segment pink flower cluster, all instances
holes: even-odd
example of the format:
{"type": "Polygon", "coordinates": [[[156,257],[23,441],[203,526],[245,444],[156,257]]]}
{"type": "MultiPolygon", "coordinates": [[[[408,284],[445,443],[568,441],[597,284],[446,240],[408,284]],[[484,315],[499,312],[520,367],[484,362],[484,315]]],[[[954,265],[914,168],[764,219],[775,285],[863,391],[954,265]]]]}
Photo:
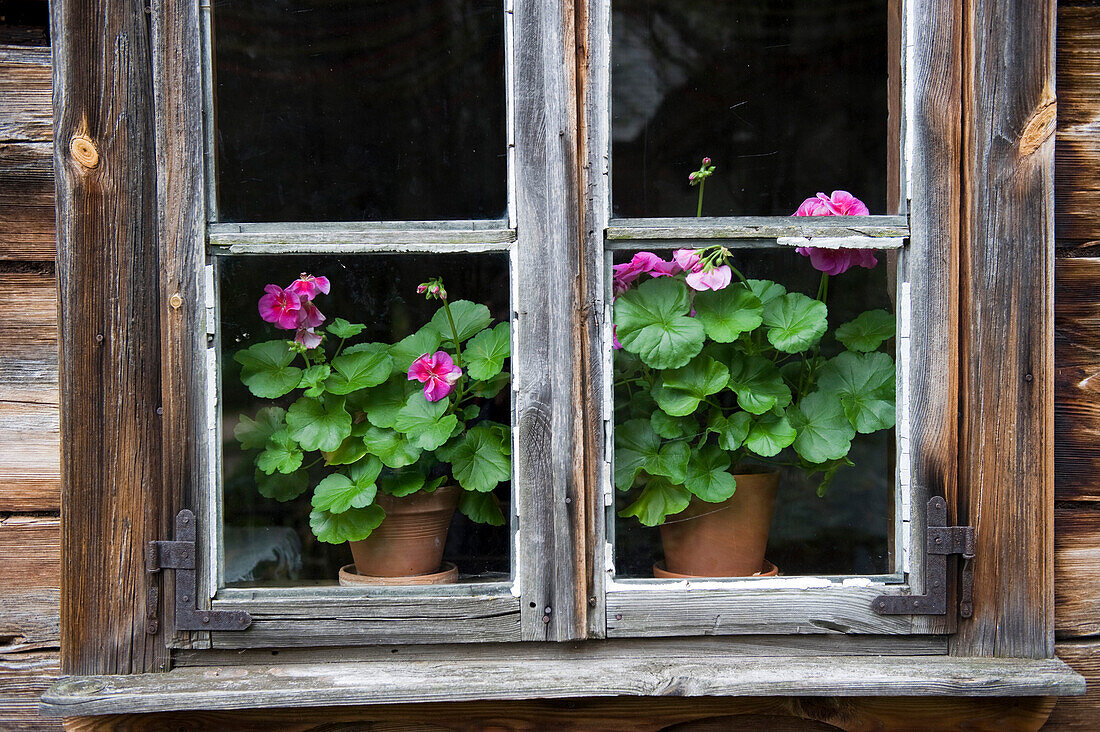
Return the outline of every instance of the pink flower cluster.
{"type": "Polygon", "coordinates": [[[424,384],[423,391],[426,401],[435,402],[447,397],[453,389],[455,384],[462,375],[462,370],[454,362],[449,354],[444,351],[436,351],[433,355],[425,354],[413,361],[408,371],[408,379],[418,381],[424,384]]]}
{"type": "Polygon", "coordinates": [[[324,276],[316,277],[303,273],[285,289],[273,284],[268,284],[264,289],[266,294],[259,299],[258,308],[261,318],[281,329],[296,331],[294,340],[308,348],[315,348],[321,343],[322,337],[313,330],[323,324],[325,317],[311,301],[319,294],[328,294],[330,290],[330,281],[324,276]]]}
{"type": "MultiPolygon", "coordinates": [[[[845,248],[829,249],[810,247],[799,247],[795,250],[801,255],[810,257],[811,265],[817,270],[830,275],[840,275],[855,265],[870,269],[878,264],[874,250],[845,248]]],[[[805,199],[793,216],[854,216],[869,215],[869,210],[865,204],[847,191],[837,190],[830,197],[820,192],[814,197],[805,199]]]]}
{"type": "Polygon", "coordinates": [[[708,267],[701,259],[697,250],[681,249],[674,252],[672,261],[666,261],[652,252],[637,252],[629,262],[613,266],[613,295],[617,297],[628,290],[642,274],[648,274],[653,277],[671,276],[687,272],[686,283],[694,290],[721,290],[730,284],[732,276],[731,268],[726,264],[708,267]]]}

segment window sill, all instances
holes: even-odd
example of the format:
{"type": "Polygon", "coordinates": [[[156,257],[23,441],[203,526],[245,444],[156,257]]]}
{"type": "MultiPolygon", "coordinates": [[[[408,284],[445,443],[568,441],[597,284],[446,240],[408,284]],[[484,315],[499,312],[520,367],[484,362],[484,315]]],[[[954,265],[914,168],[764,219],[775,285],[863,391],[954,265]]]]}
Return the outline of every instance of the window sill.
{"type": "Polygon", "coordinates": [[[839,656],[761,657],[724,655],[651,657],[642,655],[592,656],[576,646],[563,651],[557,659],[542,657],[528,661],[514,653],[487,658],[412,661],[408,659],[338,663],[188,667],[157,674],[72,677],[60,679],[42,696],[42,715],[56,717],[171,711],[365,705],[416,702],[508,701],[533,699],[623,696],[957,696],[989,697],[1081,695],[1085,690],[1085,680],[1060,660],[983,658],[967,659],[944,656],[839,656]]]}

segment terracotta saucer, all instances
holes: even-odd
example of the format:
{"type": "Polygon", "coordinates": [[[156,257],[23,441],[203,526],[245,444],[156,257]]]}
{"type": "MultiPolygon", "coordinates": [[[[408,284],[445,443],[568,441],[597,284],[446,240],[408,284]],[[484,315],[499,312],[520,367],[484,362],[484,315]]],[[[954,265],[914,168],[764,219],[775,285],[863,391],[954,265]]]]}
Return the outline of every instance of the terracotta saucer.
{"type": "MultiPolygon", "coordinates": [[[[659,561],[653,565],[653,573],[655,578],[697,579],[704,578],[706,576],[683,574],[668,571],[663,568],[663,561],[659,561]]],[[[778,576],[779,572],[778,568],[772,563],[765,559],[762,567],[760,571],[753,574],[752,577],[771,577],[778,576]]]]}
{"type": "Polygon", "coordinates": [[[456,583],[458,578],[458,568],[453,562],[443,562],[441,570],[437,572],[422,575],[386,577],[365,575],[361,575],[356,572],[354,564],[349,564],[341,568],[339,572],[339,582],[341,586],[416,585],[431,585],[456,583]]]}

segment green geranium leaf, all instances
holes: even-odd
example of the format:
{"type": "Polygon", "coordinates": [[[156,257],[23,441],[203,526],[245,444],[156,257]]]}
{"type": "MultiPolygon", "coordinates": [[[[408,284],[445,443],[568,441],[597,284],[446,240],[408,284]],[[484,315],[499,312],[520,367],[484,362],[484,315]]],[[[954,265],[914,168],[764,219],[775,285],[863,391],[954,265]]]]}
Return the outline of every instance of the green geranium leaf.
{"type": "Polygon", "coordinates": [[[510,383],[510,372],[502,372],[485,381],[475,381],[471,382],[468,393],[476,397],[483,398],[493,398],[510,383]]]}
{"type": "Polygon", "coordinates": [[[827,329],[827,309],[824,303],[799,293],[788,293],[772,300],[764,307],[763,322],[767,329],[767,338],[772,345],[780,351],[788,353],[797,353],[805,350],[817,342],[827,329]]]}
{"type": "Polygon", "coordinates": [[[323,510],[313,510],[309,515],[310,526],[316,537],[322,542],[335,544],[366,539],[384,520],[385,512],[378,505],[373,504],[360,508],[352,508],[338,514],[323,510]]]}
{"type": "Polygon", "coordinates": [[[838,397],[848,419],[858,432],[867,434],[894,426],[896,417],[895,402],[895,375],[894,362],[888,354],[877,352],[860,354],[845,352],[829,360],[821,370],[818,377],[818,388],[822,391],[834,394],[838,397]]]}
{"type": "Polygon", "coordinates": [[[772,413],[761,416],[754,422],[744,442],[745,446],[754,453],[762,457],[773,457],[793,443],[796,438],[797,433],[785,415],[781,416],[772,413]]]}
{"type": "Polygon", "coordinates": [[[806,460],[812,463],[820,463],[845,457],[850,449],[855,431],[845,414],[839,400],[834,396],[819,391],[811,394],[804,398],[799,406],[788,410],[789,421],[798,434],[793,444],[795,451],[806,460]]]}
{"type": "Polygon", "coordinates": [[[351,508],[364,508],[373,502],[377,492],[375,481],[382,467],[381,463],[377,457],[370,455],[365,459],[351,466],[347,474],[337,472],[326,476],[315,488],[311,504],[314,508],[337,514],[342,513],[351,508]]]}
{"type": "Polygon", "coordinates": [[[747,282],[752,293],[765,305],[787,293],[786,289],[783,285],[767,280],[749,279],[747,282]]]}
{"type": "Polygon", "coordinates": [[[716,412],[712,414],[708,423],[708,431],[715,432],[718,436],[719,445],[723,450],[732,451],[740,448],[749,434],[752,418],[748,412],[738,411],[728,418],[716,412]]]}
{"type": "Polygon", "coordinates": [[[256,466],[264,472],[270,474],[276,472],[287,474],[297,471],[303,460],[303,453],[300,447],[289,435],[287,429],[280,429],[274,433],[268,441],[264,450],[256,457],[256,466]]]}
{"type": "Polygon", "coordinates": [[[316,397],[321,395],[324,391],[324,383],[331,374],[331,367],[326,364],[316,364],[304,370],[297,388],[303,388],[306,396],[316,397]]]}
{"type": "Polygon", "coordinates": [[[356,463],[369,452],[363,441],[361,433],[366,429],[360,425],[353,425],[352,434],[347,437],[335,451],[324,453],[326,465],[346,465],[356,463]]]}
{"type": "Polygon", "coordinates": [[[411,444],[403,434],[391,429],[378,428],[372,425],[366,431],[363,436],[363,440],[371,454],[376,455],[386,467],[395,469],[404,467],[417,461],[422,451],[418,446],[411,444]]]}
{"type": "Polygon", "coordinates": [[[729,370],[722,364],[707,356],[700,356],[695,358],[686,366],[663,373],[660,380],[652,391],[652,396],[662,410],[673,417],[683,417],[693,413],[704,398],[721,390],[727,385],[729,378],[729,370]]]}
{"type": "Polygon", "coordinates": [[[470,340],[463,352],[463,359],[469,374],[474,380],[487,380],[501,372],[504,362],[510,356],[510,329],[508,324],[502,322],[493,328],[484,330],[479,333],[470,340]]]}
{"type": "Polygon", "coordinates": [[[733,284],[721,290],[714,291],[708,290],[697,293],[694,300],[697,318],[702,324],[708,337],[719,343],[729,343],[735,341],[741,333],[751,331],[761,325],[763,316],[763,302],[748,288],[742,284],[733,284]]]}
{"type": "Polygon", "coordinates": [[[458,423],[457,416],[447,413],[449,401],[445,399],[430,403],[421,392],[414,392],[408,397],[404,406],[398,411],[395,419],[394,428],[408,437],[409,441],[424,450],[435,450],[446,442],[458,423]]]}
{"type": "Polygon", "coordinates": [[[893,314],[881,309],[865,311],[853,320],[840,326],[836,330],[836,338],[848,349],[852,351],[868,352],[877,350],[884,341],[894,337],[896,328],[896,320],[893,314]]]}
{"type": "Polygon", "coordinates": [[[615,304],[614,317],[618,337],[625,350],[637,354],[645,364],[658,369],[669,369],[684,366],[702,350],[705,337],[704,327],[697,319],[689,317],[690,303],[687,287],[682,281],[671,277],[662,277],[649,280],[618,298],[615,304]]]}
{"type": "Polygon", "coordinates": [[[770,360],[761,356],[749,356],[736,354],[730,362],[729,388],[736,393],[739,406],[744,410],[753,414],[762,414],[776,407],[784,407],[791,403],[792,395],[780,372],[770,360]]]}
{"type": "Polygon", "coordinates": [[[360,334],[367,327],[363,324],[354,324],[341,318],[335,318],[326,328],[328,332],[337,337],[343,339],[351,338],[360,334]]]}
{"type": "Polygon", "coordinates": [[[331,393],[341,395],[382,384],[391,375],[392,363],[388,346],[378,343],[368,343],[350,348],[331,362],[333,373],[326,382],[325,387],[331,393]]]}
{"type": "Polygon", "coordinates": [[[426,479],[424,473],[414,467],[407,467],[382,476],[378,481],[378,486],[383,492],[396,497],[402,497],[412,494],[424,487],[426,479]]]}
{"type": "Polygon", "coordinates": [[[465,490],[483,493],[491,492],[501,481],[509,480],[511,476],[511,462],[505,440],[500,432],[480,424],[466,432],[462,437],[438,451],[439,457],[451,463],[453,476],[465,490]]]}
{"type": "Polygon", "coordinates": [[[658,455],[661,441],[650,424],[649,420],[633,419],[615,427],[615,471],[614,480],[615,486],[621,490],[628,490],[634,482],[640,470],[644,468],[649,460],[658,455]]]}
{"type": "Polygon", "coordinates": [[[260,343],[238,352],[234,358],[241,366],[241,380],[255,396],[263,398],[277,398],[285,395],[298,386],[302,373],[302,369],[290,365],[297,356],[290,348],[287,341],[279,340],[260,343]]]}
{"type": "Polygon", "coordinates": [[[357,393],[355,401],[362,404],[362,408],[370,422],[377,427],[392,428],[395,424],[398,412],[405,406],[406,402],[413,392],[419,390],[419,386],[407,379],[406,375],[396,375],[383,384],[372,389],[357,393]],[[360,393],[363,397],[359,398],[360,393]]]}
{"type": "Polygon", "coordinates": [[[693,419],[685,417],[673,417],[658,409],[652,412],[650,419],[651,426],[657,435],[666,439],[675,439],[694,434],[697,429],[696,423],[693,419]]]}
{"type": "MultiPolygon", "coordinates": [[[[464,300],[459,300],[450,303],[450,309],[460,342],[465,341],[488,327],[492,319],[489,309],[484,305],[464,300]]],[[[444,307],[440,307],[432,317],[430,325],[441,334],[444,341],[453,341],[451,325],[444,307]]]]}
{"type": "Polygon", "coordinates": [[[290,436],[299,443],[304,450],[335,451],[351,433],[352,419],[345,407],[344,397],[326,394],[323,399],[308,397],[299,398],[289,409],[286,418],[290,436]]]}
{"type": "Polygon", "coordinates": [[[427,325],[393,345],[388,349],[393,362],[393,374],[397,375],[406,376],[413,361],[425,354],[432,354],[439,349],[441,341],[440,332],[433,326],[427,325]]]}
{"type": "Polygon", "coordinates": [[[635,516],[643,525],[651,527],[662,524],[667,516],[682,512],[690,504],[691,492],[679,485],[674,485],[664,478],[656,477],[649,480],[636,501],[617,514],[621,517],[635,516]]]}
{"type": "Polygon", "coordinates": [[[274,473],[269,475],[257,468],[254,475],[258,491],[262,496],[282,502],[286,502],[294,499],[301,495],[308,487],[308,476],[307,471],[300,469],[290,474],[274,473]]]}
{"type": "Polygon", "coordinates": [[[273,434],[284,426],[286,411],[279,407],[266,407],[258,410],[255,421],[245,415],[239,415],[239,420],[234,429],[234,436],[240,443],[243,450],[263,449],[273,434]]]}
{"type": "Polygon", "coordinates": [[[494,526],[502,526],[506,522],[498,498],[492,493],[475,493],[463,490],[458,505],[459,511],[474,522],[494,526]]]}
{"type": "Polygon", "coordinates": [[[724,501],[733,495],[736,489],[736,480],[728,471],[730,460],[728,454],[723,450],[712,445],[707,445],[695,453],[688,466],[684,487],[703,501],[714,503],[724,501]]]}
{"type": "Polygon", "coordinates": [[[691,450],[685,441],[675,441],[663,444],[655,456],[650,456],[645,465],[645,470],[652,475],[657,475],[666,477],[675,484],[683,483],[686,477],[691,457],[691,450]]]}

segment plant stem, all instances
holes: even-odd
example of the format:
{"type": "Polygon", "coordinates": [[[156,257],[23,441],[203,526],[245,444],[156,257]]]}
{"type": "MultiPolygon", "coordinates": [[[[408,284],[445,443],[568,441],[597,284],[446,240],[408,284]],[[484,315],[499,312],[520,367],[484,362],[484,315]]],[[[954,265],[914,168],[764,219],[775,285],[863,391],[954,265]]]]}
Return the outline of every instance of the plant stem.
{"type": "Polygon", "coordinates": [[[462,353],[457,330],[447,298],[441,298],[446,315],[452,332],[455,349],[455,361],[458,367],[463,371],[457,385],[454,406],[456,410],[464,395],[467,373],[463,366],[462,353]]]}
{"type": "Polygon", "coordinates": [[[817,299],[823,303],[826,302],[828,291],[829,275],[826,273],[822,273],[816,300],[817,299]]]}
{"type": "Polygon", "coordinates": [[[697,208],[697,217],[701,217],[703,197],[704,190],[705,184],[705,177],[700,181],[697,208]]]}

